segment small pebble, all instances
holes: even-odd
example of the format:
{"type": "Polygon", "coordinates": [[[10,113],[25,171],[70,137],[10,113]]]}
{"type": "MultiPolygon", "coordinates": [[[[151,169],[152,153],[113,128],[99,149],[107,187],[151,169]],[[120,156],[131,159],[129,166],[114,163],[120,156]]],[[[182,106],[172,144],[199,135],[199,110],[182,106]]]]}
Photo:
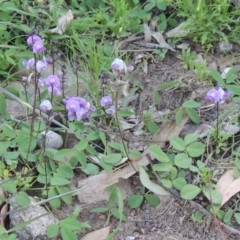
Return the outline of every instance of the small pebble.
{"type": "MultiPolygon", "coordinates": [[[[46,137],[45,144],[45,148],[59,149],[61,148],[63,144],[63,140],[61,136],[58,134],[50,130],[48,130],[45,137],[46,137]]],[[[37,146],[41,148],[43,143],[43,139],[39,139],[37,143],[37,146]]],[[[41,135],[43,136],[45,135],[45,131],[41,132],[41,135]]]]}

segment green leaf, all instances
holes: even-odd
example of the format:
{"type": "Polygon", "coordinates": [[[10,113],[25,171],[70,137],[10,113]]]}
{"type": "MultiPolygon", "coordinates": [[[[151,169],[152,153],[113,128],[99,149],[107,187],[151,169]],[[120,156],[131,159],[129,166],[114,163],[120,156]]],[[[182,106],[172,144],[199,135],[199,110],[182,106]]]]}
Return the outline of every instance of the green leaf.
{"type": "Polygon", "coordinates": [[[150,120],[147,124],[148,129],[150,133],[155,134],[158,132],[159,128],[155,122],[151,121],[150,120]]]}
{"type": "Polygon", "coordinates": [[[175,179],[177,176],[177,169],[174,167],[173,166],[170,172],[170,176],[171,180],[175,179]]]}
{"type": "Polygon", "coordinates": [[[78,240],[76,234],[72,232],[69,228],[65,227],[62,227],[61,230],[61,235],[63,240],[78,240]]]}
{"type": "Polygon", "coordinates": [[[215,80],[222,86],[225,86],[224,80],[222,78],[219,72],[215,70],[211,70],[210,73],[211,75],[214,79],[215,80]]]}
{"type": "Polygon", "coordinates": [[[62,150],[58,150],[54,156],[54,160],[62,162],[64,161],[68,161],[66,160],[69,159],[72,155],[73,157],[74,153],[72,149],[60,149],[62,150]]]}
{"type": "Polygon", "coordinates": [[[69,178],[69,179],[73,177],[74,175],[72,168],[66,165],[60,165],[57,169],[57,174],[56,176],[65,178],[69,178]]]}
{"type": "Polygon", "coordinates": [[[171,139],[170,142],[173,148],[176,150],[180,151],[184,151],[185,149],[185,144],[183,140],[179,137],[175,137],[171,139]]]}
{"type": "Polygon", "coordinates": [[[201,189],[198,187],[192,184],[186,184],[186,185],[182,187],[180,193],[182,198],[187,200],[191,200],[193,199],[200,193],[201,189]]]}
{"type": "Polygon", "coordinates": [[[177,110],[176,115],[176,124],[179,125],[181,123],[183,115],[183,108],[181,107],[177,110]]]}
{"type": "Polygon", "coordinates": [[[180,191],[182,188],[182,187],[186,185],[187,183],[185,179],[181,177],[179,177],[173,180],[173,185],[176,189],[180,191]]]}
{"type": "Polygon", "coordinates": [[[6,137],[11,138],[11,139],[15,137],[15,131],[9,126],[5,124],[4,123],[1,127],[2,133],[1,132],[1,137],[6,137]]]}
{"type": "Polygon", "coordinates": [[[51,185],[60,186],[69,184],[71,182],[69,180],[61,177],[57,177],[53,176],[50,181],[51,185]]]}
{"type": "Polygon", "coordinates": [[[101,140],[104,145],[105,147],[106,145],[106,136],[104,132],[99,132],[99,135],[101,140]]]}
{"type": "Polygon", "coordinates": [[[128,198],[128,203],[131,208],[137,208],[142,204],[144,197],[141,195],[133,195],[128,198]]]}
{"type": "Polygon", "coordinates": [[[225,215],[223,219],[223,222],[227,224],[228,226],[232,226],[231,220],[234,212],[233,211],[232,209],[229,209],[227,213],[225,215]]]}
{"type": "Polygon", "coordinates": [[[111,212],[113,215],[114,216],[119,219],[121,219],[121,215],[122,215],[122,221],[126,221],[126,216],[123,214],[120,214],[120,213],[119,209],[113,208],[112,207],[111,212]]]}
{"type": "Polygon", "coordinates": [[[172,184],[171,180],[167,179],[161,179],[162,183],[163,186],[167,188],[172,188],[172,184]]]}
{"type": "Polygon", "coordinates": [[[98,207],[100,208],[95,208],[90,211],[91,212],[98,212],[96,213],[105,212],[109,210],[109,208],[107,207],[98,207]]]}
{"type": "Polygon", "coordinates": [[[217,204],[221,204],[222,202],[222,197],[221,193],[218,192],[218,191],[210,189],[204,189],[203,191],[204,195],[208,198],[209,201],[212,201],[212,203],[217,204]]]}
{"type": "Polygon", "coordinates": [[[130,111],[124,110],[119,111],[117,113],[119,118],[120,117],[128,117],[134,114],[135,113],[130,111]]]}
{"type": "Polygon", "coordinates": [[[162,2],[158,2],[156,5],[159,10],[165,11],[167,6],[166,3],[162,2]]]}
{"type": "Polygon", "coordinates": [[[153,170],[156,171],[163,171],[161,172],[171,171],[171,170],[173,167],[171,163],[160,163],[158,164],[154,164],[153,166],[153,170]]]}
{"type": "Polygon", "coordinates": [[[58,236],[59,232],[59,224],[52,224],[48,226],[47,231],[47,237],[49,238],[53,238],[57,236],[58,236]]]}
{"type": "Polygon", "coordinates": [[[99,133],[98,131],[92,131],[88,134],[87,135],[87,140],[91,141],[98,140],[100,138],[99,133]]]}
{"type": "Polygon", "coordinates": [[[151,191],[157,194],[162,195],[169,195],[169,193],[160,186],[150,180],[149,177],[144,169],[145,168],[139,167],[140,179],[141,183],[147,188],[151,191]]]}
{"type": "Polygon", "coordinates": [[[156,4],[154,3],[156,2],[148,2],[144,7],[144,11],[148,12],[149,11],[153,8],[154,8],[156,4]]]}
{"type": "Polygon", "coordinates": [[[68,217],[68,218],[62,220],[60,224],[61,224],[61,226],[68,229],[72,231],[76,231],[81,230],[81,223],[79,221],[72,217],[68,217]]]}
{"type": "Polygon", "coordinates": [[[191,143],[187,148],[188,149],[186,149],[189,155],[189,156],[193,157],[197,157],[202,155],[205,151],[205,145],[203,143],[199,142],[193,142],[195,143],[191,143]]]}
{"type": "Polygon", "coordinates": [[[24,207],[29,205],[30,201],[29,197],[25,192],[21,191],[22,192],[18,192],[18,193],[15,198],[16,198],[16,201],[19,205],[24,206],[24,207]]]}
{"type": "Polygon", "coordinates": [[[186,111],[189,117],[194,123],[199,124],[200,123],[200,119],[198,114],[194,109],[190,108],[186,108],[186,111]]]}
{"type": "Polygon", "coordinates": [[[178,26],[178,22],[174,19],[172,18],[170,18],[167,20],[169,25],[172,27],[177,27],[178,26]]]}
{"type": "Polygon", "coordinates": [[[96,165],[91,163],[87,163],[85,167],[81,167],[82,171],[89,175],[97,175],[99,172],[99,167],[96,165]]]}
{"type": "Polygon", "coordinates": [[[74,149],[76,149],[78,151],[82,151],[86,149],[88,145],[88,141],[86,139],[82,139],[75,147],[74,145],[74,149]]]}
{"type": "Polygon", "coordinates": [[[189,134],[184,137],[184,142],[186,146],[193,142],[195,142],[199,137],[199,135],[197,134],[189,134]]]}
{"type": "MultiPolygon", "coordinates": [[[[60,207],[61,203],[60,198],[56,198],[50,201],[49,202],[49,203],[53,209],[56,209],[60,207]]],[[[53,197],[55,197],[59,195],[58,192],[55,187],[51,187],[48,192],[48,195],[49,199],[53,197]]]]}
{"type": "MultiPolygon", "coordinates": [[[[71,192],[71,189],[67,186],[57,186],[56,188],[59,194],[59,195],[71,192]]],[[[71,193],[66,195],[65,195],[60,198],[68,205],[70,205],[72,202],[72,195],[71,193]]]]}
{"type": "Polygon", "coordinates": [[[116,186],[113,186],[110,193],[109,198],[109,200],[108,201],[110,206],[114,206],[116,202],[117,198],[117,190],[116,186]]]}
{"type": "Polygon", "coordinates": [[[162,21],[159,25],[160,26],[158,26],[160,31],[165,31],[167,27],[167,20],[162,21]]]}
{"type": "Polygon", "coordinates": [[[154,157],[159,161],[162,162],[169,162],[169,158],[168,157],[162,150],[158,145],[154,144],[155,145],[151,145],[148,149],[149,151],[153,156],[154,157]]]}
{"type": "Polygon", "coordinates": [[[31,138],[30,136],[26,136],[26,138],[25,136],[21,142],[19,142],[19,149],[24,152],[31,151],[35,149],[37,144],[37,140],[33,137],[31,138]],[[30,144],[30,148],[29,146],[30,144]]]}
{"type": "Polygon", "coordinates": [[[239,225],[240,223],[240,213],[235,213],[234,215],[236,220],[239,225]]]}
{"type": "Polygon", "coordinates": [[[175,157],[174,161],[176,166],[178,166],[180,168],[186,169],[190,167],[191,165],[191,159],[184,153],[179,153],[181,154],[177,154],[175,157]]]}
{"type": "Polygon", "coordinates": [[[78,161],[81,165],[84,169],[85,168],[87,167],[87,161],[86,157],[84,153],[80,151],[80,153],[79,151],[76,155],[76,157],[78,161]]]}
{"type": "Polygon", "coordinates": [[[196,108],[200,106],[200,103],[197,102],[192,100],[188,100],[184,102],[183,105],[185,108],[196,108]]]}
{"type": "Polygon", "coordinates": [[[154,206],[155,206],[159,205],[160,201],[158,197],[154,195],[150,194],[145,194],[145,197],[148,203],[154,206]]]}
{"type": "Polygon", "coordinates": [[[16,193],[17,191],[15,183],[11,180],[7,180],[7,181],[1,184],[0,186],[6,190],[7,191],[11,193],[16,193]]]}
{"type": "Polygon", "coordinates": [[[109,164],[115,164],[119,162],[122,158],[122,155],[121,154],[113,153],[115,154],[110,154],[102,157],[101,160],[102,160],[106,163],[109,164]]]}

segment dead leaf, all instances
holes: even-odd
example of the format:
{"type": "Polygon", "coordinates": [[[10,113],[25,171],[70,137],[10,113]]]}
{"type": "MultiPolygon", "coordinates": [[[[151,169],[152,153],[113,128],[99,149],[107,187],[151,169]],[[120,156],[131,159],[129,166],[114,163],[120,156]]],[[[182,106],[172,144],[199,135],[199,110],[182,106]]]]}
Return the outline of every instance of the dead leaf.
{"type": "Polygon", "coordinates": [[[228,55],[224,56],[225,57],[219,59],[218,62],[218,66],[219,66],[221,71],[227,67],[229,66],[233,66],[232,65],[235,61],[234,56],[230,55],[228,55]]]}
{"type": "Polygon", "coordinates": [[[108,235],[110,231],[111,226],[107,226],[109,227],[102,228],[98,230],[91,232],[87,234],[82,238],[80,239],[83,240],[105,240],[108,235]]]}
{"type": "MultiPolygon", "coordinates": [[[[1,214],[6,214],[8,212],[9,208],[9,204],[7,203],[5,203],[1,209],[1,213],[0,211],[1,214]]],[[[8,215],[3,215],[5,216],[0,217],[0,222],[1,226],[5,228],[6,224],[6,220],[8,215]]]]}
{"type": "Polygon", "coordinates": [[[222,205],[223,205],[233,196],[240,191],[240,178],[236,179],[235,179],[233,170],[229,170],[223,174],[219,180],[216,187],[216,190],[222,194],[222,205]]]}
{"type": "Polygon", "coordinates": [[[163,36],[160,32],[151,32],[152,37],[156,39],[155,40],[159,43],[159,47],[161,48],[165,48],[170,50],[174,52],[176,52],[176,50],[171,47],[165,40],[163,36]]]}
{"type": "Polygon", "coordinates": [[[217,70],[218,67],[216,62],[214,61],[212,62],[208,65],[208,69],[211,70],[217,70]]]}
{"type": "Polygon", "coordinates": [[[146,23],[143,24],[144,32],[145,42],[151,42],[151,38],[152,34],[151,36],[151,31],[149,27],[146,23]]]}
{"type": "Polygon", "coordinates": [[[180,25],[175,28],[171,30],[166,33],[167,38],[176,37],[183,37],[187,36],[190,31],[191,30],[188,30],[184,29],[186,22],[182,22],[180,25]]]}
{"type": "Polygon", "coordinates": [[[73,14],[71,10],[67,10],[69,11],[64,15],[59,18],[58,22],[57,27],[54,28],[47,31],[49,33],[57,33],[61,35],[62,34],[66,31],[67,26],[73,19],[73,14]]]}

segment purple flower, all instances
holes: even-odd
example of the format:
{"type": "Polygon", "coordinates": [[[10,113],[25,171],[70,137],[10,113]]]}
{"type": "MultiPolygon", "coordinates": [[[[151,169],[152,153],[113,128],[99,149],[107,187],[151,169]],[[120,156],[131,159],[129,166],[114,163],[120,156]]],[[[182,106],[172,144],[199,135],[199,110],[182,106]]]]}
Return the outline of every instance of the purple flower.
{"type": "Polygon", "coordinates": [[[61,89],[60,87],[56,86],[48,86],[48,92],[52,93],[53,91],[53,96],[60,95],[62,94],[61,89]]]}
{"type": "Polygon", "coordinates": [[[42,79],[38,79],[37,84],[38,84],[38,88],[40,88],[44,86],[44,80],[42,79]]]}
{"type": "Polygon", "coordinates": [[[90,111],[90,103],[85,100],[84,98],[76,97],[70,97],[66,99],[63,99],[63,103],[64,103],[68,112],[68,120],[72,121],[72,120],[76,119],[80,121],[80,120],[88,118],[89,116],[88,112],[90,111]]]}
{"type": "Polygon", "coordinates": [[[215,86],[217,87],[208,91],[205,97],[205,99],[216,103],[218,102],[223,103],[225,98],[229,98],[230,96],[230,92],[228,91],[224,91],[221,87],[217,86],[215,86]]]}
{"type": "Polygon", "coordinates": [[[34,35],[28,37],[27,39],[27,43],[29,46],[33,46],[37,41],[42,42],[42,40],[38,35],[34,34],[34,35]]]}
{"type": "Polygon", "coordinates": [[[104,112],[108,113],[106,114],[113,115],[115,112],[115,106],[112,106],[104,112]]]}
{"type": "Polygon", "coordinates": [[[33,68],[33,67],[35,63],[35,59],[33,58],[32,58],[28,60],[24,60],[22,63],[23,65],[26,69],[30,69],[33,68]]]}
{"type": "Polygon", "coordinates": [[[38,72],[39,73],[40,73],[44,72],[47,68],[47,63],[43,61],[39,60],[38,62],[37,60],[36,68],[38,72]]]}
{"type": "Polygon", "coordinates": [[[112,69],[116,71],[123,72],[127,73],[125,72],[127,72],[127,67],[123,60],[119,59],[116,59],[112,62],[111,67],[112,69]]]}
{"type": "Polygon", "coordinates": [[[134,68],[132,65],[128,65],[130,66],[127,66],[127,72],[131,72],[135,69],[134,68]]]}
{"type": "Polygon", "coordinates": [[[109,96],[104,96],[103,98],[102,96],[101,102],[102,103],[100,103],[102,107],[106,107],[112,104],[112,98],[109,96]]]}
{"type": "Polygon", "coordinates": [[[33,46],[33,53],[39,53],[45,51],[46,49],[43,44],[42,41],[36,41],[33,46]]]}
{"type": "Polygon", "coordinates": [[[43,103],[40,104],[40,110],[46,112],[44,111],[48,111],[52,109],[52,105],[50,101],[49,100],[45,100],[41,102],[43,103]]]}
{"type": "Polygon", "coordinates": [[[60,81],[58,76],[56,75],[49,75],[45,80],[45,82],[47,86],[56,87],[60,87],[60,81]]]}
{"type": "Polygon", "coordinates": [[[47,64],[53,64],[53,60],[45,57],[44,55],[43,57],[43,61],[47,64]]]}

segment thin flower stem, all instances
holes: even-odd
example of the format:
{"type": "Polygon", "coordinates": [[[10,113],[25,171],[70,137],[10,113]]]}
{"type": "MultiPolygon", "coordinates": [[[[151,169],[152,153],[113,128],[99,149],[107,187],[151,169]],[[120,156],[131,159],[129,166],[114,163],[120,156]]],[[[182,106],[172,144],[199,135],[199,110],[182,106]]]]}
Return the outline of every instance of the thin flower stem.
{"type": "Polygon", "coordinates": [[[217,101],[216,105],[217,117],[217,123],[216,136],[217,148],[219,144],[219,104],[217,101]]]}

